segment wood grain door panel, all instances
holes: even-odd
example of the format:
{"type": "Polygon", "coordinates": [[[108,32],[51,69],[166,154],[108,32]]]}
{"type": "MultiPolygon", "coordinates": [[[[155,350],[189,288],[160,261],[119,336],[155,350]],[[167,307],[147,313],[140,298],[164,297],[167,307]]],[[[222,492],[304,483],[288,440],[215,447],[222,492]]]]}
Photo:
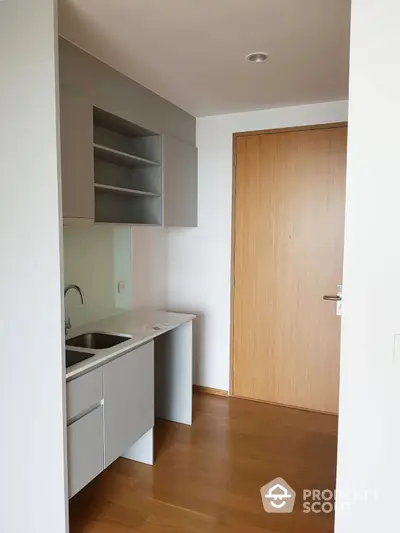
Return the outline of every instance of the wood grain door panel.
{"type": "Polygon", "coordinates": [[[233,394],[240,396],[299,407],[337,413],[338,401],[340,318],[336,316],[334,303],[323,301],[323,294],[334,294],[342,279],[347,127],[333,127],[325,129],[293,131],[236,137],[236,161],[234,239],[233,370],[233,394]]]}

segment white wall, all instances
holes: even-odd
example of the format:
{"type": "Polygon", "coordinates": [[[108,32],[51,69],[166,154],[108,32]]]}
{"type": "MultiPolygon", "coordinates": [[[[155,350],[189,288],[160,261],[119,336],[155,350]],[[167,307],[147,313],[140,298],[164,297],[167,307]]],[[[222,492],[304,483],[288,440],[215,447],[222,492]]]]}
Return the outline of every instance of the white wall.
{"type": "Polygon", "coordinates": [[[65,301],[65,309],[71,320],[73,326],[95,321],[110,315],[118,309],[130,309],[132,305],[132,243],[130,227],[125,226],[118,228],[109,226],[73,227],[64,227],[63,233],[64,253],[64,284],[78,284],[84,292],[86,299],[86,304],[82,307],[79,295],[74,291],[69,292],[65,301]],[[122,295],[118,293],[118,281],[125,281],[125,291],[122,295]]]}
{"type": "Polygon", "coordinates": [[[12,0],[0,3],[0,249],[0,407],[1,411],[0,464],[0,531],[16,533],[63,533],[67,530],[64,437],[65,417],[63,400],[64,388],[64,367],[60,257],[59,183],[56,50],[57,32],[54,0],[12,0]]]}
{"type": "Polygon", "coordinates": [[[399,155],[400,89],[399,53],[400,45],[399,19],[400,5],[396,0],[352,0],[351,61],[347,192],[344,271],[344,312],[342,320],[342,337],[339,428],[338,481],[340,502],[346,501],[356,491],[368,491],[368,500],[353,503],[350,512],[337,513],[335,532],[340,533],[374,533],[378,531],[393,533],[399,531],[400,429],[400,352],[394,353],[395,335],[400,333],[400,159],[399,155]]]}
{"type": "Polygon", "coordinates": [[[200,118],[197,122],[197,145],[199,149],[199,227],[194,229],[170,229],[168,240],[168,308],[197,313],[201,316],[195,323],[195,383],[228,391],[229,385],[230,301],[231,236],[232,182],[232,133],[238,132],[343,121],[347,120],[347,102],[337,102],[200,118]]]}
{"type": "Polygon", "coordinates": [[[151,307],[165,309],[167,305],[167,284],[168,280],[167,269],[167,230],[162,227],[151,227],[135,226],[131,228],[132,232],[133,289],[133,307],[151,307]]]}

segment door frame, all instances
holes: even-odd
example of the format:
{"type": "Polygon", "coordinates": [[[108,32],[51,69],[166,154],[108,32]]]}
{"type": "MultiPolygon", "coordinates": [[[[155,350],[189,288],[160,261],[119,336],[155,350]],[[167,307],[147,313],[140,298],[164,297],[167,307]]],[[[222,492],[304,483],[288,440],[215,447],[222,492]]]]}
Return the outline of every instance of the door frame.
{"type": "Polygon", "coordinates": [[[232,203],[231,226],[231,267],[230,272],[231,276],[230,297],[230,352],[229,375],[229,396],[237,397],[234,392],[234,334],[235,326],[234,322],[235,300],[235,264],[236,228],[236,173],[237,151],[237,138],[247,136],[264,135],[289,132],[347,127],[349,122],[343,121],[341,122],[334,122],[330,123],[269,129],[244,132],[233,133],[233,153],[232,166],[233,170],[232,179],[232,203]]]}

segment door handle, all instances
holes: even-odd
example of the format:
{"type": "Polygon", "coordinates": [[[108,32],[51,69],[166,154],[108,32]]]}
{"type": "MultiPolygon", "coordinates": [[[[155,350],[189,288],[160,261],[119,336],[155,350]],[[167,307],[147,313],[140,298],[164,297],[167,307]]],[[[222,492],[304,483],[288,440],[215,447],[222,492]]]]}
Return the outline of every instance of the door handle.
{"type": "Polygon", "coordinates": [[[342,301],[342,297],[338,295],[324,295],[323,298],[323,300],[327,301],[331,301],[336,302],[342,301]]]}
{"type": "Polygon", "coordinates": [[[328,301],[335,302],[336,304],[336,315],[341,317],[342,313],[342,297],[343,287],[340,283],[340,285],[337,285],[337,291],[336,295],[324,295],[323,298],[324,301],[328,301]]]}

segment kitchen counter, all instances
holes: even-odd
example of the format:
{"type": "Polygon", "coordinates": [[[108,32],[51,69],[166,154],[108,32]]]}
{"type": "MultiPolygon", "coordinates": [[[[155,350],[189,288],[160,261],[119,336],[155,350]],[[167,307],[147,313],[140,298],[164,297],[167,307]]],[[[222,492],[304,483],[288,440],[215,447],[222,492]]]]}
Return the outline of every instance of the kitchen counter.
{"type": "Polygon", "coordinates": [[[192,425],[193,349],[192,323],[196,315],[175,313],[144,308],[140,308],[133,311],[125,311],[85,325],[73,328],[66,339],[89,333],[103,333],[127,336],[126,340],[110,348],[100,349],[78,348],[74,346],[67,346],[68,351],[93,353],[93,356],[66,369],[66,387],[69,476],[69,493],[71,497],[120,456],[151,465],[155,463],[154,422],[156,417],[188,425],[192,425]]]}
{"type": "Polygon", "coordinates": [[[140,308],[132,311],[128,311],[88,324],[71,329],[67,336],[67,339],[89,332],[99,332],[113,334],[127,335],[131,337],[122,343],[108,349],[96,350],[81,349],[74,347],[68,347],[70,350],[95,353],[92,357],[66,369],[66,380],[69,381],[78,377],[100,366],[105,364],[113,359],[178,327],[195,319],[195,315],[175,313],[144,308],[140,308]]]}

